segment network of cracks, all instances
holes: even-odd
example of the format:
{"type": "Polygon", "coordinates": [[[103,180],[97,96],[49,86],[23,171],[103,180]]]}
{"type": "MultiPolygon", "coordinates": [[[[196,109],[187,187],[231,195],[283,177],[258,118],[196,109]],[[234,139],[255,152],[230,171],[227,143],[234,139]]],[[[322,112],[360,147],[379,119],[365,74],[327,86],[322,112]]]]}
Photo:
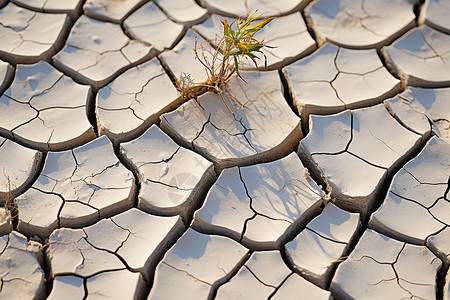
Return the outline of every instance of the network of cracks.
{"type": "Polygon", "coordinates": [[[123,0],[0,0],[0,299],[450,299],[450,63],[450,4],[444,0],[284,0],[271,2],[260,0],[123,0]],[[205,81],[207,74],[192,52],[196,43],[215,47],[224,17],[230,21],[255,9],[277,18],[255,36],[276,47],[266,50],[267,69],[261,59],[256,66],[243,60],[241,68],[248,85],[233,77],[221,95],[209,92],[180,104],[175,83],[182,73],[188,73],[197,82],[205,81]],[[237,108],[246,103],[232,115],[228,108],[237,108]]]}

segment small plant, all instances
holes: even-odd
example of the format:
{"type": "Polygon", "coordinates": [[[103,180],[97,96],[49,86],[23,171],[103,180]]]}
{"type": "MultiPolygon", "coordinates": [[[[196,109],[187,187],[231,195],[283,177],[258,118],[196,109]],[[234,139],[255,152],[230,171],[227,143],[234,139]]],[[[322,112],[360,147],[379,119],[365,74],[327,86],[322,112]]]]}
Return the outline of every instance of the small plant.
{"type": "Polygon", "coordinates": [[[221,22],[223,26],[223,35],[220,39],[216,38],[215,46],[208,44],[206,48],[204,45],[197,46],[196,40],[194,50],[196,58],[205,68],[209,78],[203,83],[195,83],[189,73],[182,73],[177,85],[179,90],[182,102],[195,98],[207,91],[213,92],[219,94],[227,109],[232,114],[244,106],[244,104],[232,112],[224,100],[222,93],[226,88],[229,81],[235,74],[245,83],[247,83],[245,79],[241,75],[239,69],[242,59],[247,58],[253,61],[257,68],[258,53],[263,55],[265,60],[265,67],[267,67],[267,59],[261,49],[268,46],[262,41],[255,40],[254,35],[271,22],[275,18],[267,18],[260,21],[256,24],[251,24],[264,14],[256,15],[256,10],[244,20],[239,18],[231,23],[227,23],[226,18],[221,22]]]}

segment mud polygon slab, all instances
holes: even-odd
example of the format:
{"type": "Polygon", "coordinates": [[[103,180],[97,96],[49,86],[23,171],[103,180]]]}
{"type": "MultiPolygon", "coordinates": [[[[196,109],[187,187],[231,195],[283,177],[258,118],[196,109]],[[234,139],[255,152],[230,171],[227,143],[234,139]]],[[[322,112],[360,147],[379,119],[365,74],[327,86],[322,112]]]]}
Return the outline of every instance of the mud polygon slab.
{"type": "Polygon", "coordinates": [[[444,141],[450,142],[450,108],[448,100],[450,96],[450,88],[429,89],[410,87],[397,97],[385,101],[385,105],[402,124],[409,129],[420,134],[425,134],[431,130],[444,141]]]}
{"type": "Polygon", "coordinates": [[[186,0],[182,1],[176,0],[155,0],[155,2],[164,12],[169,18],[177,22],[181,23],[190,24],[199,22],[203,20],[207,15],[207,10],[198,5],[195,0],[186,0]]]}
{"type": "Polygon", "coordinates": [[[207,189],[212,182],[216,177],[212,169],[212,163],[208,161],[198,154],[179,146],[155,125],[154,125],[143,134],[143,135],[136,139],[127,143],[122,143],[120,147],[121,154],[134,166],[139,174],[139,179],[141,187],[139,195],[139,207],[146,211],[162,214],[167,213],[176,213],[181,214],[187,210],[191,206],[196,204],[199,191],[207,189]]]}
{"type": "Polygon", "coordinates": [[[206,299],[210,292],[211,286],[216,282],[224,279],[246,254],[247,250],[240,244],[230,239],[219,236],[201,234],[189,228],[187,231],[167,253],[164,258],[157,267],[155,274],[155,280],[148,299],[178,299],[182,298],[187,299],[206,299]]]}
{"type": "Polygon", "coordinates": [[[249,247],[266,244],[274,245],[290,226],[298,220],[310,217],[311,212],[316,212],[325,194],[310,177],[308,172],[303,166],[298,157],[293,153],[285,158],[274,162],[245,167],[225,169],[220,175],[217,181],[210,190],[207,196],[206,201],[202,208],[195,214],[194,225],[210,232],[219,232],[242,242],[249,247]]]}
{"type": "Polygon", "coordinates": [[[35,242],[28,242],[25,236],[14,231],[7,235],[0,237],[0,278],[2,285],[0,293],[0,298],[5,299],[41,299],[45,297],[45,275],[40,265],[42,245],[35,242]]]}
{"type": "MultiPolygon", "coordinates": [[[[54,231],[49,238],[49,245],[46,254],[51,266],[51,272],[52,276],[65,275],[71,274],[80,277],[90,277],[100,272],[119,270],[125,269],[125,267],[118,257],[112,253],[103,250],[97,249],[87,242],[85,234],[82,229],[76,229],[62,228],[54,231]]],[[[124,232],[123,237],[128,235],[124,232]]]]}
{"type": "Polygon", "coordinates": [[[106,86],[100,89],[97,95],[97,116],[100,127],[100,131],[110,137],[113,141],[118,142],[134,138],[141,134],[145,128],[159,121],[159,117],[162,113],[174,108],[173,103],[177,96],[177,92],[174,86],[157,59],[153,59],[150,61],[132,68],[119,76],[106,86]]]}
{"type": "Polygon", "coordinates": [[[366,0],[315,0],[308,5],[305,12],[320,44],[326,41],[345,47],[365,49],[374,48],[379,48],[384,45],[388,44],[409,29],[415,25],[415,16],[413,10],[413,1],[397,0],[365,1],[366,0]]]}
{"type": "Polygon", "coordinates": [[[63,38],[69,29],[70,19],[66,14],[50,14],[31,11],[17,6],[10,2],[8,5],[0,9],[0,37],[2,41],[0,48],[0,58],[15,63],[32,63],[49,58],[56,52],[63,42],[63,38]]]}
{"type": "Polygon", "coordinates": [[[6,89],[8,84],[13,80],[14,74],[14,68],[9,64],[0,60],[0,94],[4,94],[3,93],[6,89]]]}
{"type": "Polygon", "coordinates": [[[132,209],[99,222],[89,227],[83,228],[87,242],[97,249],[101,249],[115,255],[125,262],[127,267],[135,271],[141,272],[145,279],[149,279],[150,268],[156,265],[155,257],[161,256],[163,251],[167,250],[167,245],[174,242],[181,234],[185,229],[180,217],[163,217],[151,215],[135,208],[132,209]]]}
{"type": "Polygon", "coordinates": [[[61,228],[54,231],[49,238],[49,248],[47,252],[47,256],[51,265],[51,276],[73,275],[85,278],[89,278],[103,272],[126,270],[126,266],[141,274],[145,277],[149,276],[149,269],[151,265],[155,265],[154,256],[161,256],[165,247],[176,239],[181,234],[180,230],[185,230],[180,217],[158,217],[147,214],[134,208],[125,212],[99,222],[94,225],[80,229],[61,228]]]}
{"type": "Polygon", "coordinates": [[[91,95],[91,88],[77,83],[63,74],[46,62],[43,61],[32,65],[18,65],[13,83],[0,98],[0,132],[12,139],[16,139],[31,148],[56,151],[68,149],[90,141],[95,137],[95,133],[87,117],[86,111],[91,95]]]}
{"type": "Polygon", "coordinates": [[[387,196],[382,205],[371,217],[370,226],[393,236],[397,236],[401,239],[421,244],[430,236],[450,225],[448,195],[450,172],[450,145],[441,140],[437,137],[433,137],[427,144],[420,154],[405,165],[394,177],[387,196]]]}
{"type": "Polygon", "coordinates": [[[136,8],[140,6],[141,4],[147,2],[144,0],[123,0],[119,1],[101,0],[87,0],[84,5],[83,8],[85,14],[96,19],[102,20],[107,22],[120,23],[127,16],[136,8]]]}
{"type": "Polygon", "coordinates": [[[330,292],[322,289],[294,273],[284,282],[271,299],[277,300],[290,299],[303,300],[310,299],[325,300],[332,299],[330,292]],[[298,292],[301,291],[301,293],[298,292]]]}
{"type": "Polygon", "coordinates": [[[31,234],[36,234],[42,237],[48,236],[57,226],[65,226],[79,228],[93,223],[103,218],[132,207],[136,188],[134,182],[132,173],[123,166],[115,155],[112,145],[105,135],[85,145],[68,151],[48,153],[43,171],[31,188],[23,195],[15,200],[19,211],[19,227],[21,231],[31,234]]]}
{"type": "Polygon", "coordinates": [[[447,63],[450,59],[450,52],[449,48],[450,42],[450,36],[435,30],[426,25],[412,29],[399,39],[395,41],[392,45],[384,47],[382,51],[388,61],[392,66],[397,74],[409,85],[423,87],[448,87],[450,84],[450,65],[447,63]]]}
{"type": "Polygon", "coordinates": [[[12,223],[11,216],[10,212],[6,209],[4,208],[0,208],[0,236],[6,235],[10,233],[11,232],[13,228],[12,223]]]}
{"type": "Polygon", "coordinates": [[[406,159],[411,152],[417,149],[424,137],[414,133],[401,126],[388,112],[382,104],[371,107],[351,111],[347,110],[338,114],[327,116],[310,116],[310,132],[307,137],[301,140],[298,152],[303,161],[315,175],[325,181],[328,190],[336,200],[337,205],[349,210],[364,213],[366,209],[372,205],[378,191],[388,173],[401,161],[406,159]]]}
{"type": "Polygon", "coordinates": [[[84,284],[84,280],[83,278],[71,275],[65,276],[56,276],[53,281],[53,286],[51,291],[47,299],[50,300],[58,300],[63,298],[68,300],[72,300],[81,299],[85,297],[84,284]]]}
{"type": "Polygon", "coordinates": [[[56,66],[80,81],[99,88],[111,81],[117,74],[131,66],[149,58],[153,55],[152,47],[145,44],[139,41],[129,39],[123,32],[120,25],[96,20],[83,15],[77,21],[73,27],[65,46],[53,59],[56,66]]]}
{"type": "Polygon", "coordinates": [[[89,278],[86,281],[87,299],[94,298],[98,295],[105,299],[116,299],[131,300],[144,299],[147,289],[145,281],[143,279],[141,274],[127,270],[120,270],[118,271],[102,273],[89,278]]]}
{"type": "MultiPolygon", "coordinates": [[[[268,24],[259,32],[254,35],[255,39],[260,41],[264,40],[264,43],[275,48],[263,48],[263,52],[266,56],[266,60],[260,53],[256,55],[261,58],[256,61],[258,70],[272,70],[277,69],[297,59],[310,53],[316,48],[315,43],[309,34],[304,21],[300,13],[296,13],[281,17],[268,24]]],[[[212,15],[207,21],[193,27],[200,34],[215,45],[220,41],[217,39],[223,35],[223,26],[221,22],[224,18],[218,15],[212,15]]],[[[246,59],[242,61],[242,69],[255,69],[255,65],[253,61],[246,59]]],[[[228,19],[229,24],[233,22],[233,19],[228,19]]]]}
{"type": "Polygon", "coordinates": [[[296,270],[312,281],[315,282],[321,286],[325,286],[332,266],[345,255],[345,251],[350,240],[359,226],[359,215],[354,213],[350,213],[340,209],[331,203],[329,203],[320,214],[310,222],[304,230],[291,241],[285,245],[285,250],[288,258],[296,270]]]}
{"type": "Polygon", "coordinates": [[[439,120],[435,122],[434,121],[432,128],[434,133],[442,139],[448,143],[450,143],[450,122],[447,120],[439,120]]]}
{"type": "Polygon", "coordinates": [[[254,12],[256,9],[260,12],[266,12],[265,17],[271,16],[275,16],[284,15],[289,13],[295,10],[300,10],[309,2],[304,0],[281,0],[276,2],[270,2],[262,0],[233,0],[225,2],[218,0],[203,0],[203,2],[208,9],[215,13],[222,15],[234,17],[244,16],[250,12],[254,12]]]}
{"type": "Polygon", "coordinates": [[[450,34],[450,21],[448,17],[450,10],[450,5],[448,2],[441,0],[430,0],[425,2],[424,6],[421,9],[421,13],[419,19],[420,23],[424,23],[439,30],[448,34],[450,34]]]}
{"type": "Polygon", "coordinates": [[[284,263],[280,254],[279,251],[270,251],[266,252],[255,252],[246,263],[232,279],[220,287],[217,294],[216,299],[266,299],[276,290],[291,273],[291,272],[284,263]]]}
{"type": "Polygon", "coordinates": [[[241,73],[247,78],[248,84],[242,84],[241,80],[235,77],[229,82],[227,91],[220,95],[209,92],[199,97],[198,101],[190,100],[174,111],[161,116],[161,127],[165,130],[175,134],[184,146],[192,148],[212,161],[217,162],[223,165],[228,165],[234,161],[251,161],[264,154],[273,157],[278,158],[281,153],[288,154],[293,150],[293,143],[300,138],[299,119],[292,111],[283,97],[280,79],[277,71],[268,72],[251,72],[241,73]]]}
{"type": "Polygon", "coordinates": [[[400,88],[400,81],[393,77],[382,64],[375,50],[354,50],[342,48],[326,43],[311,55],[293,64],[286,67],[282,70],[293,98],[293,103],[305,123],[310,114],[324,114],[335,113],[346,109],[350,109],[377,104],[387,97],[396,95],[400,88]]]}
{"type": "Polygon", "coordinates": [[[11,2],[18,4],[29,9],[47,13],[66,13],[74,19],[81,8],[83,1],[79,0],[67,0],[63,1],[59,0],[12,0],[11,2]]]}
{"type": "Polygon", "coordinates": [[[81,299],[85,297],[84,284],[84,280],[83,278],[71,275],[66,276],[56,276],[53,281],[53,286],[51,291],[47,299],[50,300],[58,300],[63,298],[69,300],[74,300],[81,299]]]}
{"type": "MultiPolygon", "coordinates": [[[[206,41],[194,31],[189,28],[186,33],[179,43],[171,50],[164,51],[160,56],[161,60],[170,70],[174,77],[180,79],[183,73],[189,74],[189,77],[196,83],[201,83],[206,81],[208,77],[205,68],[195,57],[193,50],[196,46],[199,50],[202,44],[206,47],[209,47],[206,41]]],[[[211,56],[205,51],[205,55],[211,60],[211,56]]]]}
{"type": "Polygon", "coordinates": [[[427,247],[433,251],[433,253],[437,253],[438,256],[444,261],[449,262],[450,260],[450,227],[445,227],[445,229],[435,234],[428,237],[426,243],[427,247]]]}
{"type": "MultiPolygon", "coordinates": [[[[111,263],[101,255],[101,251],[96,252],[94,248],[89,248],[88,244],[82,242],[84,238],[77,242],[67,230],[70,229],[64,229],[64,231],[57,230],[52,237],[50,244],[51,250],[49,256],[53,268],[62,259],[67,258],[76,259],[76,252],[82,255],[86,255],[85,260],[81,264],[93,264],[100,268],[103,263],[104,270],[98,272],[84,277],[80,275],[71,275],[71,268],[69,273],[55,276],[51,293],[47,299],[58,300],[62,297],[65,299],[79,299],[85,297],[88,299],[92,298],[97,299],[100,294],[102,298],[115,299],[142,299],[145,289],[145,284],[142,275],[138,272],[131,272],[123,268],[113,269],[109,269],[111,263]],[[64,242],[58,244],[60,236],[64,237],[64,242]],[[66,245],[60,246],[66,241],[66,245]]],[[[80,237],[80,235],[75,232],[75,236],[80,237]]]]}
{"type": "Polygon", "coordinates": [[[103,299],[142,299],[145,297],[146,285],[141,274],[131,272],[127,270],[120,270],[116,271],[109,271],[95,275],[86,279],[72,275],[56,276],[53,282],[53,287],[51,292],[47,299],[50,300],[59,300],[64,298],[68,300],[89,299],[99,299],[99,297],[103,299]]]}
{"type": "Polygon", "coordinates": [[[442,263],[426,247],[407,244],[395,240],[371,230],[366,230],[355,249],[346,261],[340,264],[330,288],[334,296],[346,299],[391,299],[412,298],[435,299],[435,282],[436,273],[442,263]]]}
{"type": "Polygon", "coordinates": [[[12,200],[19,194],[25,191],[28,186],[31,185],[39,170],[39,166],[43,163],[43,153],[22,146],[10,140],[6,139],[0,137],[0,202],[4,203],[12,200]]]}
{"type": "Polygon", "coordinates": [[[172,21],[161,11],[155,3],[149,2],[141,7],[130,15],[124,22],[124,27],[130,34],[130,35],[139,40],[154,46],[159,51],[170,48],[176,43],[183,33],[183,26],[172,21]]]}

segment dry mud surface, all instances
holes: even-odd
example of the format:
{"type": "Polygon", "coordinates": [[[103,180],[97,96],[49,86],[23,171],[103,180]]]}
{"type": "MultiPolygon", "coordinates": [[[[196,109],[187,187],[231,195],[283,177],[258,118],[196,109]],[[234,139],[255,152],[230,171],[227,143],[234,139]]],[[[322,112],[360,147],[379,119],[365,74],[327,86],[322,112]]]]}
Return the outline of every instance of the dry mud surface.
{"type": "Polygon", "coordinates": [[[0,299],[309,299],[450,299],[450,52],[450,1],[446,0],[182,0],[0,0],[0,299]],[[206,80],[206,73],[193,54],[194,41],[216,43],[223,17],[231,20],[255,9],[277,18],[256,36],[276,48],[267,49],[267,70],[262,61],[256,66],[244,61],[241,69],[249,84],[233,78],[222,96],[209,92],[180,105],[174,82],[185,72],[198,82],[206,80]]]}

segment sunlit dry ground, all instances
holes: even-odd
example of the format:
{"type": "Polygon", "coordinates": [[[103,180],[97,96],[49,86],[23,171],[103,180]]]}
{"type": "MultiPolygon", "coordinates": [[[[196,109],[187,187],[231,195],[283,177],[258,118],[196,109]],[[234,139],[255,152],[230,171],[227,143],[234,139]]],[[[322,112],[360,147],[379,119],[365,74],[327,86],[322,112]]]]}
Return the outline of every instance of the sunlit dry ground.
{"type": "Polygon", "coordinates": [[[291,0],[267,1],[259,0],[0,0],[0,231],[0,299],[430,299],[449,299],[450,209],[450,4],[449,0],[291,0]],[[224,16],[231,20],[256,9],[277,18],[256,35],[275,48],[266,49],[267,69],[262,58],[257,67],[245,61],[241,67],[248,84],[233,77],[223,95],[208,93],[179,105],[175,83],[184,71],[200,83],[208,78],[202,65],[194,59],[194,44],[216,43],[224,16]]]}

